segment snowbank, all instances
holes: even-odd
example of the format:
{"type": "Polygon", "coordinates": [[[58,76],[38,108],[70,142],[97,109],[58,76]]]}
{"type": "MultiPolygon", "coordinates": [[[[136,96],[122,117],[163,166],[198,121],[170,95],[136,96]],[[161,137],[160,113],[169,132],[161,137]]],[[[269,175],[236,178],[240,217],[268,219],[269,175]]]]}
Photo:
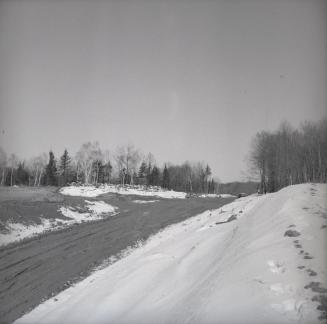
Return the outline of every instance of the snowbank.
{"type": "Polygon", "coordinates": [[[133,200],[134,203],[143,204],[152,203],[160,201],[158,200],[133,200]]]}
{"type": "Polygon", "coordinates": [[[117,208],[102,201],[91,201],[85,200],[86,203],[85,208],[76,208],[63,206],[59,208],[60,213],[69,219],[60,219],[62,218],[50,219],[40,218],[40,224],[35,224],[27,225],[19,223],[6,223],[7,233],[0,233],[0,246],[8,244],[26,238],[35,236],[44,232],[58,230],[74,224],[93,221],[101,219],[109,214],[112,216],[116,214],[117,208]]]}
{"type": "Polygon", "coordinates": [[[0,246],[6,245],[13,242],[18,241],[22,239],[35,236],[46,231],[50,230],[55,222],[56,221],[52,222],[48,219],[42,218],[40,220],[40,224],[30,225],[26,225],[19,223],[11,223],[9,222],[5,224],[7,232],[5,233],[0,233],[0,246]]]}
{"type": "Polygon", "coordinates": [[[62,214],[66,217],[71,218],[68,220],[62,220],[56,219],[61,222],[67,225],[102,219],[104,214],[109,214],[114,215],[117,209],[117,207],[112,206],[102,201],[91,201],[85,200],[86,204],[87,213],[85,209],[69,207],[64,207],[64,206],[59,209],[62,214]]]}
{"type": "Polygon", "coordinates": [[[205,198],[235,198],[236,196],[229,194],[203,194],[201,195],[200,196],[200,197],[205,198]]]}
{"type": "Polygon", "coordinates": [[[169,199],[177,198],[182,199],[186,197],[186,193],[182,192],[170,191],[162,189],[158,187],[146,188],[142,186],[128,186],[124,187],[111,185],[104,185],[100,187],[88,186],[71,186],[65,187],[60,190],[60,193],[64,195],[74,196],[91,197],[96,197],[103,194],[110,193],[114,193],[124,195],[135,195],[144,196],[157,197],[169,199]]]}
{"type": "Polygon", "coordinates": [[[276,193],[258,197],[252,196],[239,199],[214,211],[208,211],[181,223],[169,227],[150,238],[144,245],[134,250],[131,254],[102,270],[97,271],[83,281],[42,304],[15,323],[183,323],[287,323],[320,323],[317,318],[321,315],[317,309],[320,296],[327,292],[325,266],[327,261],[324,246],[326,238],[326,203],[327,185],[308,185],[291,186],[276,193]]]}
{"type": "Polygon", "coordinates": [[[115,207],[102,201],[91,201],[85,200],[85,201],[87,204],[87,209],[93,214],[97,215],[101,215],[107,213],[114,213],[117,209],[117,207],[115,207]]]}

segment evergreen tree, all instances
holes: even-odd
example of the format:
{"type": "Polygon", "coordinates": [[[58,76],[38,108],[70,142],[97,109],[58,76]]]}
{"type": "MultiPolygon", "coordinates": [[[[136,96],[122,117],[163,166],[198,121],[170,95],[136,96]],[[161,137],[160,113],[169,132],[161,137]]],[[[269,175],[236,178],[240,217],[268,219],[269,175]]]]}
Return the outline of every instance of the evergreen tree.
{"type": "Polygon", "coordinates": [[[157,186],[159,185],[160,176],[160,172],[157,166],[154,166],[152,170],[151,175],[152,185],[157,186]]]}
{"type": "Polygon", "coordinates": [[[103,171],[104,183],[110,183],[111,180],[112,166],[109,160],[107,163],[103,165],[103,171]]]}
{"type": "Polygon", "coordinates": [[[145,161],[142,161],[141,165],[139,169],[138,176],[139,178],[143,178],[146,177],[147,171],[147,166],[145,161]]]}
{"type": "Polygon", "coordinates": [[[20,162],[17,169],[16,174],[16,183],[20,185],[28,185],[29,183],[29,173],[25,168],[25,167],[24,163],[20,162]]]}
{"type": "Polygon", "coordinates": [[[57,184],[57,178],[56,174],[57,172],[56,163],[54,155],[52,151],[50,151],[49,154],[49,161],[47,166],[46,167],[46,174],[45,172],[46,178],[46,184],[56,186],[57,184]]]}
{"type": "Polygon", "coordinates": [[[167,168],[166,164],[165,164],[163,172],[163,176],[162,185],[163,188],[169,189],[170,185],[169,172],[167,168]]]}
{"type": "Polygon", "coordinates": [[[211,174],[211,169],[207,163],[207,165],[205,169],[205,188],[206,186],[205,190],[207,194],[209,191],[209,186],[208,179],[211,174]]]}
{"type": "Polygon", "coordinates": [[[146,175],[147,185],[153,185],[152,172],[152,167],[151,162],[149,162],[146,170],[146,175]]]}
{"type": "Polygon", "coordinates": [[[69,157],[67,149],[65,149],[63,154],[60,159],[59,171],[60,177],[60,184],[63,185],[67,185],[67,184],[69,181],[70,166],[71,160],[70,155],[69,157]]]}
{"type": "Polygon", "coordinates": [[[211,181],[211,193],[214,194],[215,192],[215,182],[213,178],[211,181]]]}
{"type": "Polygon", "coordinates": [[[101,160],[99,164],[98,179],[98,183],[104,184],[105,182],[105,166],[102,162],[101,160]]]}

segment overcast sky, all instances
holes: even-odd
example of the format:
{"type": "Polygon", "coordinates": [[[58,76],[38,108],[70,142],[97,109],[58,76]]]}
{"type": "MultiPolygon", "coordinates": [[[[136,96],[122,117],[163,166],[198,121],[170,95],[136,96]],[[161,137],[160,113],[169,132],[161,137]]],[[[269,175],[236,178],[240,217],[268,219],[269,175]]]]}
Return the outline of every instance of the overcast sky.
{"type": "Polygon", "coordinates": [[[196,0],[184,1],[139,0],[127,1],[36,1],[0,0],[0,144],[8,153],[15,152],[22,158],[29,158],[52,148],[57,155],[67,148],[73,156],[83,142],[98,140],[102,147],[114,151],[116,146],[131,142],[145,152],[152,151],[160,165],[166,161],[178,163],[188,160],[204,160],[210,163],[215,175],[224,181],[243,180],[242,172],[247,170],[244,159],[248,151],[251,138],[261,129],[274,130],[285,119],[297,127],[303,119],[320,120],[327,112],[327,1],[303,0],[213,1],[196,0]]]}

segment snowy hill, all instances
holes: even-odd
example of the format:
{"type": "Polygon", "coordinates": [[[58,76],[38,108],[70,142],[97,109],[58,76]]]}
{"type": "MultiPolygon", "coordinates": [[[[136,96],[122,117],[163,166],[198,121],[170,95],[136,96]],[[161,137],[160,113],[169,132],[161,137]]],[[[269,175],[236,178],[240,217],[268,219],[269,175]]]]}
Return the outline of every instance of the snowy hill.
{"type": "Polygon", "coordinates": [[[327,235],[326,228],[327,208],[326,204],[327,186],[319,184],[304,184],[288,187],[276,193],[263,196],[252,196],[236,200],[232,203],[214,211],[208,211],[179,224],[171,226],[150,238],[147,242],[108,267],[94,273],[83,281],[42,304],[30,313],[15,322],[18,323],[236,323],[321,323],[326,316],[326,306],[327,286],[325,269],[327,258],[324,249],[327,235]]]}

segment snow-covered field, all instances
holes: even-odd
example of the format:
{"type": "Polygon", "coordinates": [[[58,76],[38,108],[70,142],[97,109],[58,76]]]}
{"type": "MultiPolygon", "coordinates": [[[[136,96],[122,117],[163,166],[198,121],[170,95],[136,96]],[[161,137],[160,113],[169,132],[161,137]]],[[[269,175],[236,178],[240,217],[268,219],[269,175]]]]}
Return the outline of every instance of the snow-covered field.
{"type": "Polygon", "coordinates": [[[263,196],[251,196],[239,199],[214,211],[208,211],[181,223],[169,227],[150,238],[147,242],[134,250],[124,258],[106,268],[95,272],[83,281],[47,301],[20,319],[15,323],[234,323],[321,323],[318,317],[323,315],[317,308],[323,309],[326,302],[326,267],[327,256],[325,252],[327,208],[326,204],[327,186],[319,184],[305,184],[288,187],[276,193],[263,196]]]}
{"type": "Polygon", "coordinates": [[[67,219],[59,218],[52,219],[40,218],[40,224],[31,224],[27,225],[20,223],[11,223],[9,222],[5,224],[7,231],[6,233],[0,233],[0,246],[4,245],[27,238],[35,236],[44,232],[58,230],[76,224],[98,220],[108,215],[112,216],[117,213],[117,207],[112,206],[102,201],[91,201],[85,200],[85,208],[71,207],[67,207],[63,206],[59,208],[59,212],[67,219]]]}
{"type": "Polygon", "coordinates": [[[91,197],[96,197],[103,194],[110,193],[115,193],[123,195],[134,195],[152,197],[157,197],[169,199],[178,198],[182,199],[186,197],[186,193],[182,192],[178,192],[171,190],[164,190],[158,187],[151,187],[147,188],[142,186],[125,186],[125,187],[113,185],[107,185],[107,184],[99,187],[89,186],[71,186],[65,187],[60,190],[60,193],[64,195],[74,196],[91,197]]]}

